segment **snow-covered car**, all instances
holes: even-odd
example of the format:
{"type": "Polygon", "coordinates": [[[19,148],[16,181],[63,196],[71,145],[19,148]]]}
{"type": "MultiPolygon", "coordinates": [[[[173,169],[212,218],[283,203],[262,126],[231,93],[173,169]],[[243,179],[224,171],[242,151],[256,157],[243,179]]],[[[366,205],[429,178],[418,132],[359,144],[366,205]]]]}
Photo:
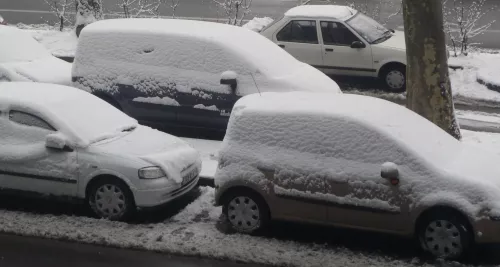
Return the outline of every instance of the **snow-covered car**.
{"type": "Polygon", "coordinates": [[[326,94],[290,93],[267,93],[243,97],[235,105],[219,155],[219,164],[215,177],[215,204],[223,206],[223,213],[230,226],[239,232],[252,233],[265,227],[270,220],[284,220],[323,224],[388,233],[418,239],[423,248],[436,256],[454,258],[463,255],[475,244],[496,243],[500,241],[500,173],[498,155],[467,146],[419,115],[399,105],[372,97],[346,94],[334,97],[326,94]]]}
{"type": "Polygon", "coordinates": [[[10,81],[51,83],[65,85],[71,85],[71,64],[55,57],[28,33],[14,27],[7,26],[5,27],[0,27],[0,61],[0,82],[10,81]]]}
{"type": "Polygon", "coordinates": [[[115,220],[126,220],[137,208],[152,207],[164,204],[185,194],[196,186],[201,168],[201,160],[197,151],[179,138],[139,125],[135,119],[131,118],[102,100],[79,89],[59,85],[23,82],[0,83],[0,187],[3,191],[10,190],[32,192],[47,196],[67,197],[84,200],[99,217],[115,220]]]}
{"type": "Polygon", "coordinates": [[[0,15],[0,25],[7,25],[7,21],[0,15]]]}
{"type": "Polygon", "coordinates": [[[350,7],[333,5],[303,5],[291,9],[280,19],[271,24],[260,33],[277,44],[296,58],[317,68],[328,74],[335,75],[362,76],[380,78],[389,90],[396,92],[404,91],[406,79],[406,49],[404,32],[390,30],[366,15],[350,7]]]}
{"type": "Polygon", "coordinates": [[[169,129],[176,126],[225,131],[233,105],[241,96],[253,93],[272,91],[307,91],[341,93],[337,84],[327,76],[316,69],[297,60],[258,33],[239,27],[217,23],[185,20],[149,19],[112,19],[95,22],[85,27],[80,36],[73,68],[72,77],[75,87],[91,92],[147,125],[169,129]]]}

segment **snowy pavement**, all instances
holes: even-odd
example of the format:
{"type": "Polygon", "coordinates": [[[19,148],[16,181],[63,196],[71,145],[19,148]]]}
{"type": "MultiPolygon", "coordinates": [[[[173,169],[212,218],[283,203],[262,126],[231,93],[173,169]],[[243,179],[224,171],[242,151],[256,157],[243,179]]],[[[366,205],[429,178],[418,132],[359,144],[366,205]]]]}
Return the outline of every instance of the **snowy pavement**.
{"type": "MultiPolygon", "coordinates": [[[[242,264],[226,261],[221,261],[180,256],[128,249],[119,249],[93,245],[38,238],[4,234],[0,234],[0,261],[2,267],[59,267],[63,266],[82,267],[137,267],[141,266],[154,267],[164,267],[168,266],[179,267],[243,267],[242,264]]],[[[245,267],[265,267],[260,265],[245,265],[245,267]]]]}
{"type": "MultiPolygon", "coordinates": [[[[411,242],[386,236],[346,230],[338,230],[330,228],[280,224],[262,236],[250,236],[227,232],[225,225],[220,222],[221,208],[213,206],[214,188],[202,187],[197,191],[193,192],[182,199],[153,212],[144,212],[140,220],[129,224],[85,217],[85,212],[76,211],[71,207],[67,209],[59,209],[54,204],[37,201],[27,207],[19,204],[18,199],[2,197],[0,203],[0,231],[26,236],[33,236],[123,248],[129,248],[193,256],[197,256],[251,263],[268,264],[279,266],[340,266],[344,267],[375,266],[387,267],[426,266],[463,266],[457,263],[429,262],[420,259],[411,242]]],[[[463,142],[490,150],[500,154],[500,134],[470,132],[463,130],[463,142]]],[[[209,160],[217,151],[217,142],[185,139],[201,151],[204,159],[209,160]]]]}

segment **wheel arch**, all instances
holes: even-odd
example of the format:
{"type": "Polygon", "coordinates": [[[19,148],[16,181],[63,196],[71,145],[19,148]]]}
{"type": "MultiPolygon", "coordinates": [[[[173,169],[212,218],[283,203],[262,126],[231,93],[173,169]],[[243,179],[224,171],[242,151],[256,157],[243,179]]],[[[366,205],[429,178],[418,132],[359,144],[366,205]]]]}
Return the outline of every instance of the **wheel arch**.
{"type": "Polygon", "coordinates": [[[89,191],[92,187],[94,185],[98,182],[103,179],[109,178],[114,179],[122,183],[127,186],[127,187],[132,193],[133,186],[129,181],[120,175],[119,175],[112,173],[107,173],[101,172],[91,176],[82,187],[81,194],[85,200],[89,195],[89,191]]]}
{"type": "Polygon", "coordinates": [[[413,234],[417,236],[419,227],[421,227],[426,218],[427,218],[433,214],[444,213],[451,214],[458,217],[462,219],[467,223],[467,227],[472,230],[471,237],[474,241],[475,234],[474,233],[474,229],[473,225],[471,221],[472,220],[471,215],[462,208],[455,205],[441,204],[436,204],[438,205],[429,206],[421,210],[419,214],[415,217],[413,230],[413,234]]]}
{"type": "Polygon", "coordinates": [[[231,194],[233,192],[237,190],[239,190],[245,192],[250,192],[255,195],[260,197],[263,202],[267,207],[267,209],[269,213],[269,218],[271,218],[271,207],[266,199],[260,190],[256,190],[256,189],[250,186],[240,185],[235,185],[233,186],[228,187],[219,195],[221,196],[217,198],[216,203],[217,205],[221,205],[231,194]]]}
{"type": "Polygon", "coordinates": [[[401,67],[406,68],[406,64],[399,61],[393,60],[389,60],[389,61],[382,63],[381,66],[378,71],[377,76],[377,77],[381,78],[381,74],[382,75],[388,70],[392,68],[399,68],[401,67]]]}

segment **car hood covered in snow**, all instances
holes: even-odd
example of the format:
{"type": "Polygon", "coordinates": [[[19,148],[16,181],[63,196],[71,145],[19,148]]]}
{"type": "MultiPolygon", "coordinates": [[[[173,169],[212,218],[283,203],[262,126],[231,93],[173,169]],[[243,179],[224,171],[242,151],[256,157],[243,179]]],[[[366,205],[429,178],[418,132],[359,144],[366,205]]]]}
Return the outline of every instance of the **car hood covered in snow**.
{"type": "Polygon", "coordinates": [[[403,31],[395,31],[395,32],[392,37],[387,40],[383,42],[378,44],[374,44],[373,46],[384,48],[388,48],[402,50],[406,50],[405,37],[405,35],[403,31]]]}
{"type": "Polygon", "coordinates": [[[160,166],[168,176],[178,182],[182,182],[181,172],[194,164],[201,164],[201,159],[197,150],[196,150],[186,142],[176,137],[145,126],[140,125],[130,132],[125,132],[118,136],[93,144],[88,148],[97,152],[122,157],[142,160],[153,166],[160,166]]]}
{"type": "Polygon", "coordinates": [[[470,145],[462,144],[461,151],[452,156],[448,166],[444,168],[455,177],[459,177],[462,179],[470,180],[471,182],[480,184],[483,183],[488,187],[496,187],[497,193],[500,193],[500,168],[496,167],[500,160],[500,156],[470,145]]]}
{"type": "Polygon", "coordinates": [[[62,60],[51,56],[49,56],[31,61],[18,62],[0,63],[0,72],[6,72],[6,76],[12,81],[27,81],[65,85],[71,85],[71,64],[62,60]]]}

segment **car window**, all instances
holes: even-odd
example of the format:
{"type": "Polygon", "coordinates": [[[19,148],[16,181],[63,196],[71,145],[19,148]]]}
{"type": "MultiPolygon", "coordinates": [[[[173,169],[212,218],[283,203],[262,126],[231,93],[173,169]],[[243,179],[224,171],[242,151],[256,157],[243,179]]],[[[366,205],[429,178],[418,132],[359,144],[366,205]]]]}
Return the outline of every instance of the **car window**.
{"type": "Polygon", "coordinates": [[[13,110],[9,112],[9,117],[10,121],[20,124],[28,126],[36,127],[51,131],[55,131],[55,130],[52,126],[42,119],[34,115],[27,113],[13,110]]]}
{"type": "Polygon", "coordinates": [[[336,22],[331,22],[321,21],[321,28],[323,39],[324,45],[351,46],[354,41],[359,41],[359,39],[353,34],[351,30],[347,28],[344,24],[336,22]]]}
{"type": "Polygon", "coordinates": [[[316,22],[311,20],[294,20],[287,24],[277,35],[277,41],[290,42],[303,43],[318,44],[318,38],[316,26],[316,22]]]}

